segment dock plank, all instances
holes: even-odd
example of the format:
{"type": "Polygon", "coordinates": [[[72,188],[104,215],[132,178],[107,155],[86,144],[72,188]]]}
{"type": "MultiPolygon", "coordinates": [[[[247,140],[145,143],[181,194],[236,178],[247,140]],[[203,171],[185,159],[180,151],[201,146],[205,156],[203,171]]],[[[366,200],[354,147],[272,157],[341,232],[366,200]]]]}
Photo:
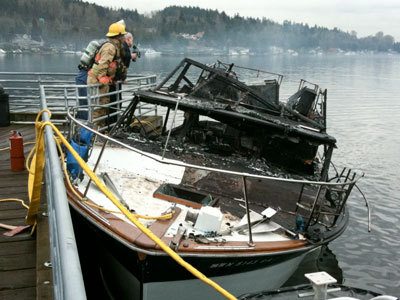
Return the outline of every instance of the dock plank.
{"type": "Polygon", "coordinates": [[[26,269],[35,268],[36,264],[35,257],[32,255],[16,254],[14,255],[5,255],[0,257],[0,272],[5,271],[15,270],[22,269],[26,269]]]}
{"type": "MultiPolygon", "coordinates": [[[[2,234],[8,230],[5,230],[1,229],[0,236],[0,248],[2,245],[1,243],[13,242],[20,241],[26,241],[34,239],[31,235],[30,233],[30,229],[28,228],[27,230],[12,237],[6,236],[2,234]]],[[[1,262],[0,264],[0,269],[1,267],[1,262]]]]}
{"type": "Polygon", "coordinates": [[[0,176],[0,190],[1,188],[18,187],[23,187],[26,183],[28,175],[26,172],[25,177],[25,178],[20,177],[12,178],[6,177],[8,178],[1,178],[0,176]]]}
{"type": "Polygon", "coordinates": [[[2,275],[0,278],[0,290],[11,289],[16,289],[30,287],[36,287],[36,268],[34,268],[15,270],[6,271],[2,271],[2,275]]]}
{"type": "MultiPolygon", "coordinates": [[[[23,218],[12,218],[1,220],[1,222],[15,226],[22,226],[26,225],[25,220],[25,216],[21,217],[23,218]]],[[[6,229],[0,228],[1,232],[6,229]]]]}
{"type": "Polygon", "coordinates": [[[3,181],[3,179],[7,179],[14,178],[18,180],[19,179],[24,178],[26,181],[27,174],[28,176],[27,172],[20,172],[4,171],[0,171],[0,180],[3,181]]]}
{"type": "Polygon", "coordinates": [[[27,240],[19,241],[17,240],[13,242],[4,242],[1,244],[0,251],[0,256],[6,255],[19,254],[28,254],[35,253],[36,249],[36,241],[34,240],[27,240]]]}
{"type": "Polygon", "coordinates": [[[12,289],[4,290],[0,290],[0,299],[5,300],[13,300],[17,299],[32,300],[36,300],[35,287],[26,287],[24,288],[12,289]]]}
{"type": "Polygon", "coordinates": [[[12,196],[16,194],[20,194],[22,192],[20,191],[25,192],[25,195],[27,195],[28,188],[26,187],[28,186],[25,186],[21,187],[11,187],[5,188],[0,190],[0,197],[3,198],[7,197],[7,198],[12,196]]]}
{"type": "Polygon", "coordinates": [[[11,210],[1,211],[0,209],[0,220],[19,219],[24,219],[26,215],[27,211],[28,210],[22,209],[9,209],[11,210]]]}

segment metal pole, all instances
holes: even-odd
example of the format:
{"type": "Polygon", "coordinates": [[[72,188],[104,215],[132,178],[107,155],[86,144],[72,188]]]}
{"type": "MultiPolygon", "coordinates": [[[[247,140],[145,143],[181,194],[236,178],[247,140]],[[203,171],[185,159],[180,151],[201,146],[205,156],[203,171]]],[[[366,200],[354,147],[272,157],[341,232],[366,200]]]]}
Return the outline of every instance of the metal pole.
{"type": "Polygon", "coordinates": [[[162,156],[162,159],[164,159],[165,154],[166,150],[169,140],[171,132],[174,126],[176,117],[177,111],[180,101],[182,98],[183,97],[178,97],[178,100],[175,107],[174,116],[172,122],[171,127],[168,133],[167,139],[165,144],[162,156]]]}
{"type": "Polygon", "coordinates": [[[327,89],[325,89],[323,95],[323,100],[324,98],[323,105],[323,113],[324,125],[325,129],[324,132],[326,131],[327,127],[327,89]]]}
{"type": "MultiPolygon", "coordinates": [[[[69,300],[86,299],[86,295],[78,253],[77,247],[70,214],[68,202],[59,159],[51,127],[45,126],[46,158],[46,172],[49,176],[47,186],[47,190],[52,192],[50,197],[48,197],[49,208],[50,236],[52,261],[55,299],[64,299],[69,300]]],[[[41,102],[42,110],[47,108],[43,86],[40,86],[41,102]]],[[[42,116],[43,121],[50,121],[48,113],[44,112],[42,116]]]]}
{"type": "MultiPolygon", "coordinates": [[[[311,212],[309,218],[309,219],[305,228],[305,231],[307,231],[307,230],[311,224],[313,215],[315,211],[317,202],[318,202],[320,194],[322,189],[322,185],[319,185],[318,187],[318,191],[316,196],[313,202],[312,209],[311,207],[311,212]]],[[[316,222],[319,220],[314,221],[316,222]]]]}
{"type": "Polygon", "coordinates": [[[254,245],[252,235],[251,221],[250,214],[249,204],[247,196],[247,190],[246,181],[246,177],[244,176],[242,177],[243,183],[243,192],[246,208],[247,221],[248,225],[249,237],[249,246],[253,246],[254,245]]]}
{"type": "Polygon", "coordinates": [[[93,110],[92,106],[91,102],[92,102],[91,96],[92,90],[94,88],[88,87],[87,89],[87,93],[86,98],[87,96],[88,112],[88,122],[92,123],[92,117],[93,113],[92,108],[93,110]]]}
{"type": "Polygon", "coordinates": [[[64,88],[64,100],[65,110],[68,110],[68,95],[67,88],[64,88]]]}

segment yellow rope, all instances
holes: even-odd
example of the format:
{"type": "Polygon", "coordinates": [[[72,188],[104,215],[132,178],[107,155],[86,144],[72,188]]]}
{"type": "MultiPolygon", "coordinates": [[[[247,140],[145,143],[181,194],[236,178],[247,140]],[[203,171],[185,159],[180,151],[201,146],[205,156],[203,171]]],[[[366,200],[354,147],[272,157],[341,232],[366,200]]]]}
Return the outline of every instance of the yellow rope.
{"type": "MultiPolygon", "coordinates": [[[[184,260],[166,244],[150,230],[138,220],[136,216],[123,206],[120,202],[107,188],[99,179],[92,170],[88,167],[84,161],[68,142],[57,128],[51,122],[47,121],[48,122],[37,123],[36,129],[41,132],[37,132],[37,142],[44,143],[43,136],[43,130],[46,126],[50,126],[70,153],[71,153],[82,168],[90,178],[98,187],[113,203],[132,223],[152,240],[166,253],[178,263],[199,279],[212,287],[222,295],[228,299],[236,299],[236,297],[228,292],[215,282],[210,279],[184,260]]],[[[36,120],[38,121],[42,112],[40,112],[36,120]]],[[[40,144],[35,148],[40,148],[40,144]]]]}
{"type": "Polygon", "coordinates": [[[20,202],[23,207],[27,209],[29,209],[29,206],[24,203],[24,200],[16,198],[3,198],[5,199],[0,199],[0,202],[20,202]]]}
{"type": "Polygon", "coordinates": [[[44,132],[43,128],[39,122],[36,122],[35,125],[36,136],[36,140],[35,151],[31,153],[33,153],[33,157],[30,164],[28,167],[29,174],[28,175],[28,187],[29,207],[28,212],[26,218],[26,223],[32,225],[36,224],[36,216],[38,212],[40,204],[41,193],[42,187],[43,172],[45,163],[45,155],[44,132]]]}
{"type": "MultiPolygon", "coordinates": [[[[29,206],[24,203],[24,200],[16,198],[3,198],[5,199],[0,199],[0,202],[19,202],[25,209],[29,209],[29,206]]],[[[12,225],[4,224],[5,225],[11,226],[15,226],[16,225],[12,225]]],[[[34,231],[31,231],[31,236],[33,232],[34,231]]]]}
{"type": "Polygon", "coordinates": [[[35,120],[35,123],[39,123],[40,121],[40,117],[42,116],[43,112],[47,112],[49,115],[49,117],[50,119],[52,114],[50,110],[46,109],[42,109],[38,114],[35,120]]]}
{"type": "Polygon", "coordinates": [[[173,214],[174,213],[169,213],[159,216],[150,216],[138,214],[132,214],[133,216],[137,218],[150,220],[154,219],[159,220],[167,220],[172,218],[173,214]]]}
{"type": "Polygon", "coordinates": [[[34,154],[36,150],[36,144],[30,151],[25,161],[25,165],[26,169],[29,173],[33,175],[34,174],[33,171],[30,170],[31,159],[32,159],[34,154]]]}

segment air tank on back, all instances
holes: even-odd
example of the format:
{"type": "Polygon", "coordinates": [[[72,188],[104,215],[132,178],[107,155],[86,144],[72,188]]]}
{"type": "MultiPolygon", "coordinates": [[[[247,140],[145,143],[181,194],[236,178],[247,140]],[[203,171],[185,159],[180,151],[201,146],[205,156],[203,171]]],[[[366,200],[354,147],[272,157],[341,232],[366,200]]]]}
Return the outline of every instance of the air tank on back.
{"type": "Polygon", "coordinates": [[[80,59],[80,63],[85,66],[90,66],[93,64],[95,56],[95,54],[100,45],[106,41],[104,40],[94,40],[90,42],[85,49],[80,59]]]}

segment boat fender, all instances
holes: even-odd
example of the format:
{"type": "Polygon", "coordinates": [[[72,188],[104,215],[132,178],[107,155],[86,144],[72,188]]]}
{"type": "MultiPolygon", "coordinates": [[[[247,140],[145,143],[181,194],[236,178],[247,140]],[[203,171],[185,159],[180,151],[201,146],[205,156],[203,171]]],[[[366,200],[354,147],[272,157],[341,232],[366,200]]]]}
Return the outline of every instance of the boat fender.
{"type": "Polygon", "coordinates": [[[87,145],[91,145],[92,138],[93,136],[93,132],[83,127],[81,127],[74,137],[75,141],[79,142],[79,143],[87,145]]]}
{"type": "MultiPolygon", "coordinates": [[[[84,161],[87,163],[89,150],[92,144],[93,132],[83,127],[81,127],[74,136],[71,140],[71,145],[84,161]]],[[[81,180],[83,176],[82,169],[78,163],[69,151],[67,151],[67,169],[71,175],[72,181],[79,177],[81,180]]]]}
{"type": "MultiPolygon", "coordinates": [[[[67,169],[70,174],[71,178],[74,180],[82,176],[82,169],[75,158],[73,156],[71,152],[67,151],[67,169]]],[[[77,143],[73,138],[70,142],[70,143],[73,148],[79,155],[83,160],[87,161],[88,157],[88,153],[89,147],[88,145],[77,143]]]]}

